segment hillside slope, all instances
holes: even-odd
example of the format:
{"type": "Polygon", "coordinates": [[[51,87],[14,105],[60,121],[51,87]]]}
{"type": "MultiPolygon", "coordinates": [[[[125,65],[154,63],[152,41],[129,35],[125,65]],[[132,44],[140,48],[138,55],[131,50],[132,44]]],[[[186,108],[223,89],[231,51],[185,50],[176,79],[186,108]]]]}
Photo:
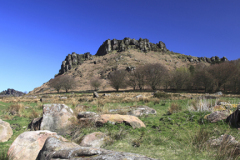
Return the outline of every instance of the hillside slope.
{"type": "MultiPolygon", "coordinates": [[[[97,77],[101,77],[103,84],[101,90],[107,90],[112,89],[109,85],[107,79],[107,75],[112,71],[119,69],[134,69],[141,65],[149,63],[160,63],[166,66],[168,70],[172,70],[176,68],[183,67],[188,67],[191,65],[195,65],[200,63],[205,65],[209,65],[212,63],[217,63],[223,61],[227,61],[226,57],[221,58],[217,57],[205,58],[207,57],[195,57],[169,51],[164,43],[160,41],[159,43],[155,44],[151,43],[146,39],[139,39],[138,41],[134,39],[125,38],[124,40],[107,40],[102,44],[98,50],[97,54],[93,56],[88,52],[83,54],[78,54],[74,52],[66,56],[66,58],[63,62],[58,74],[71,75],[75,78],[78,84],[74,89],[74,91],[83,91],[92,89],[89,83],[92,78],[97,77]]],[[[54,92],[54,90],[48,86],[48,82],[41,86],[34,89],[30,94],[38,94],[45,93],[54,92]]]]}

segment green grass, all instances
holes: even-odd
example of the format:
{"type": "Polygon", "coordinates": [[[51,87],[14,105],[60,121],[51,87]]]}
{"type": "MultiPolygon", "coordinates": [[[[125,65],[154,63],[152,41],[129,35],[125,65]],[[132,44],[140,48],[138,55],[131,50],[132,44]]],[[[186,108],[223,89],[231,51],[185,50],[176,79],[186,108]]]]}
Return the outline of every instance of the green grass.
{"type": "MultiPolygon", "coordinates": [[[[135,153],[158,159],[185,159],[209,159],[207,160],[227,159],[225,155],[229,156],[228,152],[222,150],[218,147],[215,148],[207,146],[205,142],[210,138],[217,138],[222,135],[227,133],[235,137],[239,142],[240,139],[238,130],[230,127],[223,121],[215,123],[211,123],[204,119],[204,116],[210,112],[203,112],[189,111],[188,107],[194,100],[187,99],[181,100],[159,99],[158,103],[152,101],[148,102],[143,101],[123,103],[109,103],[101,104],[101,107],[112,108],[118,108],[130,106],[146,105],[156,110],[158,114],[154,115],[143,116],[138,119],[143,121],[147,128],[133,129],[132,127],[121,124],[113,125],[108,123],[101,127],[97,128],[93,126],[86,126],[81,127],[77,125],[73,127],[74,132],[79,131],[77,135],[74,138],[80,138],[87,134],[98,131],[106,133],[110,137],[103,148],[118,151],[135,153]],[[181,106],[181,111],[172,114],[168,114],[169,107],[173,104],[181,106]],[[226,154],[221,154],[226,152],[226,154]]],[[[0,160],[2,155],[5,156],[7,151],[11,144],[17,136],[27,130],[27,126],[31,119],[23,116],[21,117],[15,116],[10,119],[4,119],[4,115],[7,115],[7,110],[11,103],[6,103],[0,102],[0,118],[10,123],[14,130],[13,136],[8,142],[0,143],[0,160]]],[[[82,105],[90,106],[89,111],[97,112],[99,106],[86,102],[82,103],[82,105]]],[[[35,103],[24,103],[30,107],[24,111],[23,115],[25,115],[38,105],[35,103]]],[[[231,102],[238,103],[240,99],[224,97],[223,100],[227,100],[231,102]]],[[[66,138],[73,140],[71,135],[65,135],[66,138]]],[[[39,107],[35,110],[42,111],[39,107]]]]}

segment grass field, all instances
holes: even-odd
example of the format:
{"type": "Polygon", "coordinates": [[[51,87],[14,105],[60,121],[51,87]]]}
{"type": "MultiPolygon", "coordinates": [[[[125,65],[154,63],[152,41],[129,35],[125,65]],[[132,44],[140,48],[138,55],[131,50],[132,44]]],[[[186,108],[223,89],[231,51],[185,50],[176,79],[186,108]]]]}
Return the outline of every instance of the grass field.
{"type": "MultiPolygon", "coordinates": [[[[111,93],[110,97],[101,97],[97,99],[93,99],[91,94],[83,94],[65,95],[69,98],[66,100],[59,100],[57,95],[50,96],[54,103],[65,103],[70,107],[77,111],[77,103],[86,106],[84,110],[100,113],[109,113],[110,109],[121,109],[133,106],[145,105],[158,111],[156,115],[149,115],[138,118],[143,121],[147,128],[133,129],[129,126],[121,124],[116,125],[106,124],[100,128],[93,125],[83,126],[79,124],[71,127],[72,133],[68,135],[62,135],[72,141],[79,143],[79,139],[85,135],[97,131],[105,132],[109,137],[104,148],[119,151],[136,153],[159,159],[218,159],[237,159],[238,155],[233,148],[227,145],[221,145],[218,147],[213,147],[208,145],[207,141],[212,138],[217,138],[225,133],[233,136],[240,141],[239,132],[236,128],[232,128],[223,121],[215,123],[211,123],[204,119],[204,116],[210,113],[210,111],[194,111],[192,108],[196,107],[199,102],[196,98],[191,99],[179,94],[172,95],[167,98],[155,98],[149,93],[111,93]],[[140,98],[135,98],[139,94],[144,95],[140,98]]],[[[13,135],[8,142],[0,143],[0,160],[5,158],[7,151],[11,144],[18,135],[28,130],[27,127],[32,119],[41,116],[43,103],[36,100],[28,100],[25,98],[11,98],[0,101],[0,119],[9,122],[13,130],[13,135]],[[14,115],[10,114],[14,111],[14,115]]],[[[227,101],[233,104],[240,102],[240,98],[228,97],[221,97],[217,100],[207,100],[203,103],[208,103],[209,106],[214,106],[217,101],[227,101]]]]}

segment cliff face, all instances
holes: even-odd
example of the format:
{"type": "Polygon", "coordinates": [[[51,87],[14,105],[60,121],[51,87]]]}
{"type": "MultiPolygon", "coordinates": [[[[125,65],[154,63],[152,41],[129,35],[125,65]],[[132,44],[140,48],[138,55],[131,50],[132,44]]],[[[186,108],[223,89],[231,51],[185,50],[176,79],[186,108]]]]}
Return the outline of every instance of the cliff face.
{"type": "Polygon", "coordinates": [[[115,39],[111,40],[109,39],[107,40],[101,45],[96,54],[96,56],[102,56],[107,54],[110,52],[115,50],[119,52],[125,51],[129,49],[138,49],[145,52],[152,51],[162,51],[166,52],[167,50],[165,43],[161,42],[163,41],[158,41],[160,42],[156,44],[149,42],[149,40],[148,39],[144,39],[140,38],[139,40],[127,38],[122,39],[124,40],[117,40],[115,39]]]}
{"type": "Polygon", "coordinates": [[[86,60],[88,60],[92,58],[92,55],[89,53],[91,52],[89,52],[82,54],[78,54],[74,52],[71,53],[73,54],[68,54],[65,59],[62,63],[61,68],[59,71],[59,74],[62,74],[68,71],[69,70],[70,70],[74,67],[78,65],[80,65],[86,60]]]}

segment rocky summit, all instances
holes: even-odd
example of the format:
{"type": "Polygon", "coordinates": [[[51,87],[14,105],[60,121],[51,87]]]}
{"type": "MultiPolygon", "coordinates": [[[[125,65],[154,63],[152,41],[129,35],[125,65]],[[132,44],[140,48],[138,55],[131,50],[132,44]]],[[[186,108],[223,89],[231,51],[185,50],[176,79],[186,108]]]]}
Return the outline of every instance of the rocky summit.
{"type": "Polygon", "coordinates": [[[17,91],[13,89],[7,89],[7,90],[0,92],[0,95],[3,96],[21,96],[25,95],[25,93],[18,91],[17,91]]]}

